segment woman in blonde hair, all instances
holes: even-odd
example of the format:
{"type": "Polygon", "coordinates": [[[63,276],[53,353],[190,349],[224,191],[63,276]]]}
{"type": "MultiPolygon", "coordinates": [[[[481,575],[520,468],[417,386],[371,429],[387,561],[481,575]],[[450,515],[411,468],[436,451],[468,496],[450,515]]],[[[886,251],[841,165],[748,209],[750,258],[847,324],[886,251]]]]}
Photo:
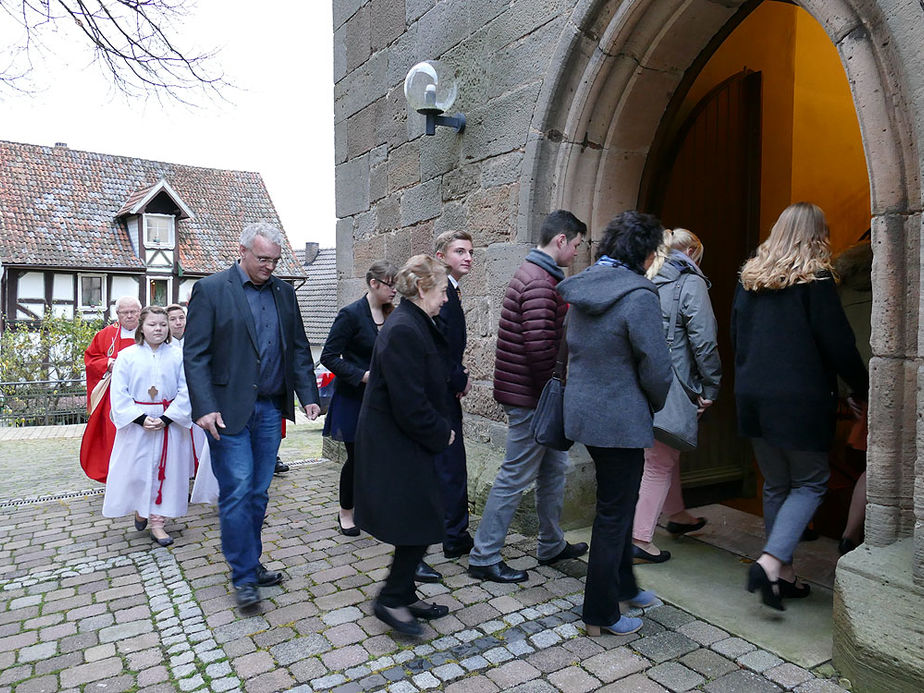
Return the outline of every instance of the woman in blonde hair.
{"type": "Polygon", "coordinates": [[[422,602],[415,592],[414,575],[429,545],[443,541],[443,508],[435,465],[435,456],[450,446],[454,438],[446,395],[448,372],[444,359],[448,344],[433,320],[446,300],[447,275],[444,264],[428,255],[415,255],[395,275],[395,288],[403,297],[378,334],[374,344],[367,383],[356,428],[354,482],[355,524],[379,540],[395,546],[394,558],[384,584],[373,605],[374,615],[400,633],[420,636],[422,629],[417,619],[434,619],[448,614],[447,606],[422,602]]]}
{"type": "Polygon", "coordinates": [[[751,438],[757,462],[764,477],[763,510],[767,539],[762,554],[749,570],[747,588],[751,593],[760,588],[763,603],[783,611],[782,599],[808,596],[809,586],[796,584],[792,555],[802,533],[825,494],[829,473],[828,453],[834,435],[838,376],[852,389],[851,408],[859,413],[868,394],[868,375],[855,344],[854,337],[837,294],[828,243],[828,230],[823,211],[812,203],[800,202],[785,209],[771,230],[770,236],[743,266],[733,304],[732,341],[735,352],[735,391],[740,435],[751,438]]]}
{"type": "Polygon", "coordinates": [[[706,524],[706,519],[694,517],[685,509],[681,491],[678,442],[664,431],[695,430],[698,416],[711,406],[718,395],[721,377],[721,365],[717,344],[717,325],[708,293],[711,284],[698,267],[704,253],[702,243],[693,232],[681,228],[665,231],[663,241],[654,261],[646,273],[658,289],[664,333],[670,344],[674,380],[672,387],[679,388],[692,399],[689,408],[684,410],[665,408],[655,416],[655,443],[645,451],[645,463],[633,525],[633,557],[636,562],[660,563],[670,559],[670,552],[658,548],[652,541],[656,524],[663,511],[669,518],[667,531],[676,536],[701,529],[706,524]],[[696,402],[686,393],[696,393],[696,402]]]}

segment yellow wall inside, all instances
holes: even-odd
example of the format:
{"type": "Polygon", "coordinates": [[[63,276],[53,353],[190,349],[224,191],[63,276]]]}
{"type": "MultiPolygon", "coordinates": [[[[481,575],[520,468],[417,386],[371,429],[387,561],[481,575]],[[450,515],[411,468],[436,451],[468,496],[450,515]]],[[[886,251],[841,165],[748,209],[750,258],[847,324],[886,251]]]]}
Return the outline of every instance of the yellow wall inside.
{"type": "Polygon", "coordinates": [[[781,211],[792,202],[813,201],[825,210],[831,230],[832,249],[836,252],[852,244],[870,225],[869,184],[860,130],[850,90],[837,50],[819,24],[805,11],[794,5],[770,0],[760,5],[735,29],[712,56],[691,86],[674,123],[678,129],[694,106],[716,86],[743,69],[762,72],[762,126],[760,220],[760,239],[764,239],[781,211]]]}
{"type": "Polygon", "coordinates": [[[871,208],[869,182],[859,125],[848,82],[836,49],[818,23],[805,11],[799,10],[797,14],[792,152],[792,201],[807,200],[816,203],[825,211],[831,234],[832,249],[835,253],[855,243],[869,227],[871,208]]]}

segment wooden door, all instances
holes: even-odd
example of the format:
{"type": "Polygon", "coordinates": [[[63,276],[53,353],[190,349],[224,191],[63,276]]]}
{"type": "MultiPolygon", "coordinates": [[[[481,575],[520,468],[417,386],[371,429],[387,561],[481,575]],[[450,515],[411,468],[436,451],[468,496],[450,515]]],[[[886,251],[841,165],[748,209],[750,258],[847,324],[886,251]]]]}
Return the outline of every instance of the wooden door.
{"type": "Polygon", "coordinates": [[[665,162],[653,177],[647,196],[649,208],[661,218],[667,228],[684,227],[698,235],[704,244],[703,271],[712,283],[710,295],[718,323],[718,342],[723,368],[723,379],[719,399],[702,419],[698,450],[682,456],[681,468],[686,495],[695,497],[695,505],[741,495],[753,495],[755,491],[751,446],[737,435],[729,322],[738,269],[757,244],[759,218],[761,77],[759,72],[742,71],[717,86],[698,103],[687,118],[666,150],[665,162]]]}

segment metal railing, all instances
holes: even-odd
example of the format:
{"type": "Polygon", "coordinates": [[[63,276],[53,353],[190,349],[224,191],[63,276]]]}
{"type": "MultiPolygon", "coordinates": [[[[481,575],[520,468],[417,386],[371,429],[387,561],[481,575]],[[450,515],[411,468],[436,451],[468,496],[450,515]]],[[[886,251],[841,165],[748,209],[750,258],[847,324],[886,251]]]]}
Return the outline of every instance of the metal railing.
{"type": "Polygon", "coordinates": [[[85,382],[82,378],[70,380],[0,382],[0,427],[13,427],[86,423],[87,419],[87,399],[85,382]]]}

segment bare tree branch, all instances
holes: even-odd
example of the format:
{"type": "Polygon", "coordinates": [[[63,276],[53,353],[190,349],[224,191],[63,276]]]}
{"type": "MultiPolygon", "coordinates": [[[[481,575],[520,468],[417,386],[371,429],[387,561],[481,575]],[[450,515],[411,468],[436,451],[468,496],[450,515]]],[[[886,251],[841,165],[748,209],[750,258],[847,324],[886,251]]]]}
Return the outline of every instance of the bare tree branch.
{"type": "Polygon", "coordinates": [[[0,0],[0,29],[8,35],[12,29],[16,36],[6,37],[5,46],[0,47],[0,94],[5,90],[27,91],[26,81],[38,70],[36,56],[47,62],[54,60],[57,46],[72,38],[88,49],[93,59],[117,90],[128,96],[165,96],[187,104],[202,93],[218,97],[222,88],[229,85],[220,72],[216,72],[216,52],[188,52],[176,44],[191,0],[0,0]]]}

